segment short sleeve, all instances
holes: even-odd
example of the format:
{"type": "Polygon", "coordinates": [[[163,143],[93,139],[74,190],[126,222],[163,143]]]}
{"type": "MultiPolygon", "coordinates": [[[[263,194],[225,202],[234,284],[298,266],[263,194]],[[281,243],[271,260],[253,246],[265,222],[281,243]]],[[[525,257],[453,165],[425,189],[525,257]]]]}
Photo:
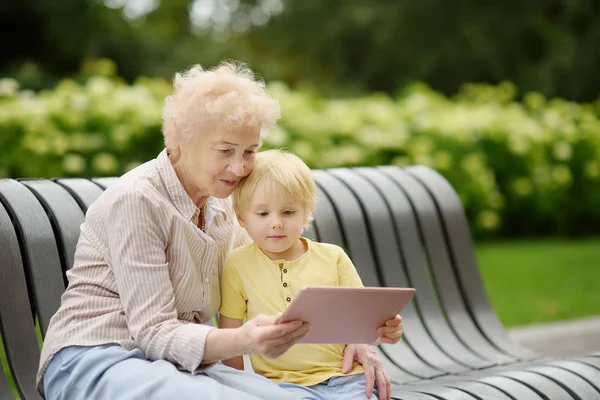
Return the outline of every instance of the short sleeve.
{"type": "Polygon", "coordinates": [[[354,287],[362,287],[363,285],[361,279],[356,270],[356,269],[348,255],[342,250],[340,248],[340,257],[338,261],[338,270],[339,286],[354,287]]]}
{"type": "Polygon", "coordinates": [[[221,280],[221,306],[219,311],[221,315],[235,319],[243,319],[247,311],[247,298],[237,270],[236,265],[232,257],[228,257],[224,265],[221,280]]]}

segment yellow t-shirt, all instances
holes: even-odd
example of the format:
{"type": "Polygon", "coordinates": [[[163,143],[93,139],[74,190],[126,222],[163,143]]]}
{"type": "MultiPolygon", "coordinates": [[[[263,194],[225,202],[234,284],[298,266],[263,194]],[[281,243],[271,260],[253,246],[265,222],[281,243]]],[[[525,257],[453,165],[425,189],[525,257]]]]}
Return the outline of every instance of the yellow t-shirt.
{"type": "MultiPolygon", "coordinates": [[[[230,253],[223,268],[221,283],[221,315],[235,319],[252,318],[259,314],[272,315],[286,310],[302,288],[308,285],[341,286],[362,287],[362,282],[353,264],[343,249],[335,245],[315,242],[302,238],[309,250],[299,258],[293,261],[271,260],[253,243],[239,247],[230,253]]],[[[345,345],[337,344],[296,344],[281,356],[275,359],[270,359],[257,355],[250,355],[254,371],[276,382],[288,382],[308,386],[315,385],[332,377],[342,375],[342,364],[345,345]]],[[[350,374],[363,373],[363,367],[356,362],[350,374]]]]}

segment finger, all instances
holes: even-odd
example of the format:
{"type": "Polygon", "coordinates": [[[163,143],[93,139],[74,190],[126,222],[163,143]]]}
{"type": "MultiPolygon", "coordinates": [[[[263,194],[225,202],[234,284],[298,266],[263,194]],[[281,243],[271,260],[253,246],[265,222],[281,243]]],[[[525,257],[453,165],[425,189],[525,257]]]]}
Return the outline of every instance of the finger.
{"type": "Polygon", "coordinates": [[[268,350],[266,352],[272,355],[272,357],[277,357],[281,355],[286,352],[290,348],[297,343],[298,340],[308,333],[308,322],[303,327],[286,335],[282,337],[269,340],[265,341],[265,345],[268,350]]]}
{"type": "Polygon", "coordinates": [[[256,316],[253,320],[256,322],[257,326],[263,326],[274,325],[281,317],[282,312],[274,315],[268,315],[260,314],[256,316]]]}
{"type": "Polygon", "coordinates": [[[276,358],[282,355],[290,349],[294,344],[292,343],[285,343],[278,345],[269,349],[267,353],[268,353],[267,356],[271,358],[276,358]]]}
{"type": "Polygon", "coordinates": [[[277,324],[280,323],[283,316],[283,314],[284,313],[280,312],[274,315],[275,319],[275,322],[273,323],[277,324]]]}
{"type": "Polygon", "coordinates": [[[390,338],[383,336],[379,336],[376,342],[376,344],[394,344],[398,343],[399,340],[390,339],[390,338]]]}
{"type": "Polygon", "coordinates": [[[384,326],[380,327],[377,329],[378,333],[383,334],[392,334],[399,333],[403,332],[403,328],[402,325],[396,325],[394,326],[384,326]]]}
{"type": "Polygon", "coordinates": [[[304,330],[308,330],[308,324],[303,323],[302,321],[296,320],[297,321],[283,322],[278,323],[270,326],[265,326],[264,338],[268,340],[281,338],[293,332],[300,330],[299,334],[304,333],[304,330]]]}
{"type": "Polygon", "coordinates": [[[342,373],[346,374],[350,372],[352,369],[356,352],[354,346],[346,346],[344,353],[343,361],[342,366],[342,373]]]}
{"type": "Polygon", "coordinates": [[[375,372],[374,368],[372,364],[365,364],[367,363],[363,364],[363,365],[366,383],[366,387],[365,392],[366,397],[370,399],[373,393],[374,386],[375,382],[375,372]]]}
{"type": "Polygon", "coordinates": [[[398,326],[399,327],[383,327],[378,329],[379,336],[383,336],[392,339],[396,339],[396,340],[401,338],[403,334],[403,330],[402,327],[398,326]]]}
{"type": "Polygon", "coordinates": [[[294,322],[278,324],[277,326],[270,327],[263,337],[263,341],[268,348],[275,348],[281,346],[287,346],[291,347],[298,340],[307,333],[310,327],[308,323],[303,323],[299,321],[294,321],[294,322]],[[285,327],[285,330],[281,329],[285,327]]]}
{"type": "Polygon", "coordinates": [[[387,320],[385,324],[387,326],[397,326],[402,324],[402,320],[400,316],[398,315],[396,315],[396,316],[392,318],[387,320]]]}
{"type": "Polygon", "coordinates": [[[376,385],[378,392],[378,400],[390,400],[391,394],[391,385],[389,380],[386,375],[382,370],[378,370],[376,377],[376,385]]]}

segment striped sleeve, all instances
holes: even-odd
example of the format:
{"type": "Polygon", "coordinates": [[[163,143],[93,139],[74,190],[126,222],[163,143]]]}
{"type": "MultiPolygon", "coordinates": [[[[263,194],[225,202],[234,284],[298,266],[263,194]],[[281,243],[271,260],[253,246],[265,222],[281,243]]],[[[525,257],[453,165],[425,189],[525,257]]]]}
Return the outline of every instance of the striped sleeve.
{"type": "Polygon", "coordinates": [[[201,364],[206,338],[210,330],[215,328],[206,325],[183,323],[178,320],[174,302],[175,298],[166,257],[166,248],[168,239],[165,235],[166,229],[161,229],[160,221],[168,221],[165,211],[142,194],[134,190],[129,190],[118,195],[107,211],[106,234],[112,267],[130,333],[136,344],[150,360],[164,359],[176,363],[188,371],[195,372],[201,364]]]}

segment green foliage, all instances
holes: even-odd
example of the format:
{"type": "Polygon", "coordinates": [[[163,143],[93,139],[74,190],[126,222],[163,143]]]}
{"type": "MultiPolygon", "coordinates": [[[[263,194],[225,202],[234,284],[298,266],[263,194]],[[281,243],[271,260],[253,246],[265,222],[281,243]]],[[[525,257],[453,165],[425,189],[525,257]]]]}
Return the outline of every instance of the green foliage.
{"type": "Polygon", "coordinates": [[[304,80],[329,89],[346,90],[350,85],[366,91],[379,90],[390,92],[415,80],[427,82],[433,89],[452,95],[463,82],[481,82],[498,83],[504,80],[514,82],[523,92],[538,91],[547,96],[558,96],[572,100],[587,101],[595,99],[600,91],[600,80],[593,66],[600,62],[600,23],[600,9],[593,0],[567,2],[533,0],[525,2],[509,1],[484,2],[476,0],[462,0],[458,2],[427,0],[420,1],[348,0],[341,2],[325,2],[317,0],[286,1],[284,11],[262,29],[251,30],[250,35],[257,48],[263,49],[262,58],[284,61],[277,64],[288,81],[304,80]]]}
{"type": "MultiPolygon", "coordinates": [[[[309,90],[293,90],[278,81],[268,84],[269,92],[281,101],[283,120],[266,138],[266,147],[286,147],[301,157],[313,168],[319,168],[392,164],[402,166],[417,164],[431,166],[445,176],[459,193],[477,237],[540,234],[574,235],[600,232],[600,131],[600,104],[579,104],[559,99],[547,99],[537,93],[528,93],[522,102],[514,101],[517,90],[510,82],[497,85],[465,85],[455,98],[449,98],[420,83],[410,86],[393,98],[382,93],[347,99],[322,98],[309,90]]],[[[81,84],[64,79],[54,89],[37,93],[19,89],[15,80],[0,80],[0,177],[115,176],[156,156],[162,148],[161,113],[163,99],[171,90],[170,84],[162,79],[141,78],[129,85],[111,75],[114,71],[109,62],[96,65],[93,76],[81,84]]]]}

